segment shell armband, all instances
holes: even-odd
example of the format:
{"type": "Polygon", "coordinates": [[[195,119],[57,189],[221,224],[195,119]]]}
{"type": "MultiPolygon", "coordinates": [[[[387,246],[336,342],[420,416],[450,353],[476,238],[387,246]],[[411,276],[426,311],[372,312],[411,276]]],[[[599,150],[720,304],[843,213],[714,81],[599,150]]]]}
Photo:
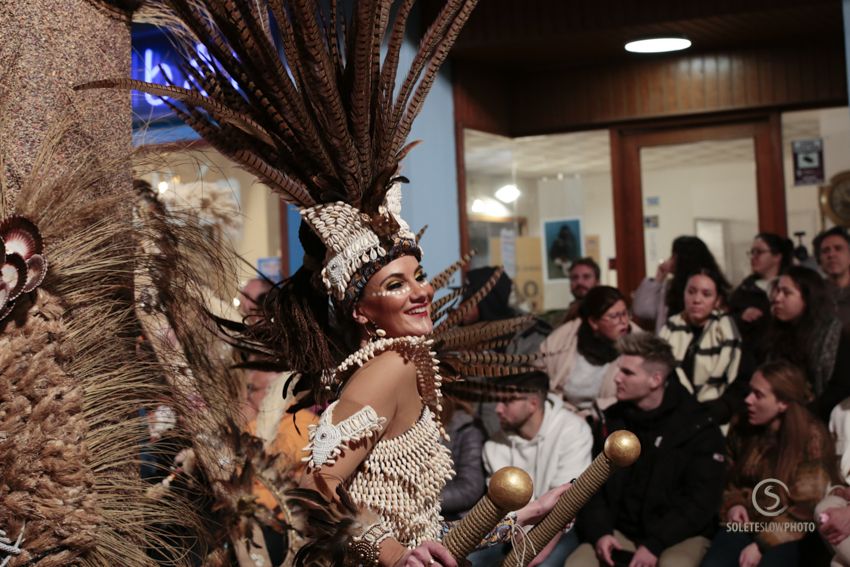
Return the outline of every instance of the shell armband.
{"type": "Polygon", "coordinates": [[[318,468],[326,464],[333,464],[338,456],[342,453],[343,446],[355,443],[363,439],[371,437],[381,430],[387,419],[379,416],[371,406],[365,406],[352,415],[335,425],[332,421],[333,410],[338,402],[334,402],[323,412],[318,424],[309,426],[309,445],[303,450],[309,454],[301,460],[307,462],[310,469],[318,468]]]}

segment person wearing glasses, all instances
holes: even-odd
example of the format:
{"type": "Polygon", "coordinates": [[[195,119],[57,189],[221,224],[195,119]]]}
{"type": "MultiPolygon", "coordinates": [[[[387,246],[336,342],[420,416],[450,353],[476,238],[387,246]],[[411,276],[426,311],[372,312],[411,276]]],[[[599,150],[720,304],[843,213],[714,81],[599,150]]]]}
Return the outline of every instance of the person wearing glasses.
{"type": "Polygon", "coordinates": [[[550,390],[563,398],[567,407],[581,416],[595,420],[600,412],[616,401],[616,387],[614,383],[616,372],[615,361],[619,355],[615,345],[617,339],[638,328],[630,321],[628,307],[624,297],[618,289],[608,286],[597,286],[587,292],[579,309],[579,317],[565,323],[553,331],[541,345],[544,369],[550,378],[550,390]]]}
{"type": "Polygon", "coordinates": [[[764,336],[771,319],[770,308],[769,287],[779,276],[792,265],[793,243],[788,239],[772,233],[760,233],[755,237],[748,253],[752,272],[734,291],[729,300],[729,307],[741,334],[744,345],[750,349],[757,349],[761,340],[764,336]]]}
{"type": "Polygon", "coordinates": [[[728,290],[726,281],[719,272],[709,269],[704,269],[688,277],[683,296],[684,308],[681,312],[669,317],[659,336],[670,344],[676,361],[676,372],[682,385],[704,405],[716,423],[725,424],[743,407],[753,366],[750,356],[744,356],[739,332],[732,316],[721,310],[728,290]]]}

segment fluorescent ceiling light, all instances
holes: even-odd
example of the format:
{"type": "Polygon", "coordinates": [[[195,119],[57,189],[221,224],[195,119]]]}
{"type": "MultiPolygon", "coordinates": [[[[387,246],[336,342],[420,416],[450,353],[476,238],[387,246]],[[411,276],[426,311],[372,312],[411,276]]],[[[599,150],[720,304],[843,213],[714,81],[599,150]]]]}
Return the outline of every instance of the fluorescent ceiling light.
{"type": "Polygon", "coordinates": [[[470,209],[474,213],[486,216],[504,218],[510,216],[510,212],[504,205],[493,199],[486,198],[482,199],[474,199],[470,209]]]}
{"type": "Polygon", "coordinates": [[[634,41],[630,42],[625,45],[625,49],[630,52],[637,53],[657,53],[675,51],[686,49],[691,46],[691,41],[681,37],[659,37],[634,41]]]}
{"type": "Polygon", "coordinates": [[[495,192],[495,197],[504,203],[511,203],[517,200],[521,194],[520,190],[514,184],[510,184],[502,187],[495,192]]]}

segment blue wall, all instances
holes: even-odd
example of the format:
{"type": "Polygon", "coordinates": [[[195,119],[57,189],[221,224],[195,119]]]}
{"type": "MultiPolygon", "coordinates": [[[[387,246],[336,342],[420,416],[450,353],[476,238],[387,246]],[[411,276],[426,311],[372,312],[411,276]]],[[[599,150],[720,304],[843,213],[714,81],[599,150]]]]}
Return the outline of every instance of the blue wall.
{"type": "MultiPolygon", "coordinates": [[[[403,186],[403,217],[415,233],[425,224],[429,226],[421,242],[424,253],[423,264],[429,274],[434,275],[460,258],[460,246],[453,99],[449,65],[445,64],[433,85],[420,114],[414,123],[409,140],[421,140],[420,144],[409,153],[402,165],[402,172],[412,183],[403,186]]],[[[402,55],[400,69],[405,69],[414,55],[419,39],[408,37],[402,55]]],[[[412,20],[407,29],[419,29],[412,20]]],[[[404,79],[397,79],[398,84],[404,79]]]]}

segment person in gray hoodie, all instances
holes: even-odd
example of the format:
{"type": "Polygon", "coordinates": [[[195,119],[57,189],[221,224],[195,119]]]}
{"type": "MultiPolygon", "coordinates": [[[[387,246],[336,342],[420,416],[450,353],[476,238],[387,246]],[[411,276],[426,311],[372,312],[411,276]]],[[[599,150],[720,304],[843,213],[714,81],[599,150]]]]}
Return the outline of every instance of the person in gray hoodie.
{"type": "MultiPolygon", "coordinates": [[[[484,445],[483,460],[488,477],[504,466],[518,467],[529,473],[534,483],[533,498],[538,498],[548,491],[578,477],[590,464],[593,440],[590,428],[584,420],[564,407],[559,396],[548,393],[549,377],[543,371],[537,371],[505,379],[504,384],[510,382],[534,393],[518,394],[514,399],[498,403],[495,410],[502,428],[484,445]]],[[[544,549],[532,564],[536,565],[561,567],[565,559],[579,543],[573,530],[569,530],[544,549]]],[[[510,550],[509,543],[477,552],[469,557],[473,565],[499,565],[500,557],[510,550]]]]}

